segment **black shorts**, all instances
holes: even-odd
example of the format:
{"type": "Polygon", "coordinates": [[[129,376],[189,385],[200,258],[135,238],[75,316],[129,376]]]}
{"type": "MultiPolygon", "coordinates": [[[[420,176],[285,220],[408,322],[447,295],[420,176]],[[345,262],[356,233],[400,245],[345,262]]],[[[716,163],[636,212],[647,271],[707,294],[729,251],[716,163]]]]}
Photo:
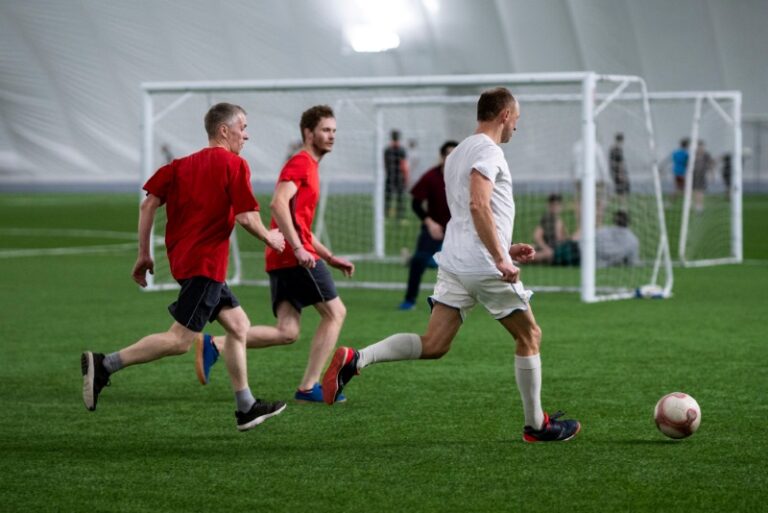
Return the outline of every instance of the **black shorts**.
{"type": "Polygon", "coordinates": [[[323,261],[318,260],[314,269],[308,269],[300,266],[269,271],[273,314],[277,317],[277,308],[280,303],[286,301],[290,303],[296,310],[301,311],[304,307],[332,300],[338,296],[332,276],[328,268],[323,261]]]}
{"type": "Polygon", "coordinates": [[[226,283],[218,282],[206,277],[198,276],[178,281],[181,287],[177,300],[168,307],[172,317],[179,323],[191,330],[197,332],[202,332],[207,322],[212,322],[216,320],[222,308],[227,307],[236,307],[241,305],[226,283]]]}

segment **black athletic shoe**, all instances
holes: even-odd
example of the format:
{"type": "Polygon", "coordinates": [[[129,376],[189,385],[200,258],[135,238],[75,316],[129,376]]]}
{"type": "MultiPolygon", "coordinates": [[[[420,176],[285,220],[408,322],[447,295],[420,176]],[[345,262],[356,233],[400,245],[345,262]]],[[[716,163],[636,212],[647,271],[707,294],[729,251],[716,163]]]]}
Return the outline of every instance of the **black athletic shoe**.
{"type": "Polygon", "coordinates": [[[359,374],[357,367],[357,363],[359,358],[359,353],[354,349],[347,347],[339,347],[334,354],[330,364],[323,377],[322,383],[323,399],[326,404],[331,405],[338,401],[344,387],[355,375],[359,374]]]}
{"type": "Polygon", "coordinates": [[[83,377],[83,398],[86,408],[93,412],[96,408],[98,397],[103,387],[111,385],[109,378],[110,374],[103,365],[104,354],[87,351],[81,354],[81,369],[83,377]]]}
{"type": "Polygon", "coordinates": [[[559,411],[550,417],[544,412],[544,427],[538,431],[529,426],[524,426],[523,441],[531,443],[546,442],[565,441],[570,440],[578,434],[581,428],[581,424],[575,420],[558,420],[565,412],[559,411]]]}
{"type": "Polygon", "coordinates": [[[251,429],[260,424],[269,418],[279,414],[286,408],[286,403],[279,401],[271,403],[261,401],[260,399],[256,399],[256,401],[249,411],[245,413],[238,411],[235,412],[237,423],[237,430],[244,431],[251,429]]]}

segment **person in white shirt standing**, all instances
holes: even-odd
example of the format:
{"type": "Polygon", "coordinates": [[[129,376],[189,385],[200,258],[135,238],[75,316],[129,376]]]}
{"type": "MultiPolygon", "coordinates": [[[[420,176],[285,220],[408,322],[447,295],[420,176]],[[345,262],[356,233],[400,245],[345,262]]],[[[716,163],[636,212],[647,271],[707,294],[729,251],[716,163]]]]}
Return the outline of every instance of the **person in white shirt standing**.
{"type": "Polygon", "coordinates": [[[510,169],[499,145],[510,141],[520,115],[520,106],[508,89],[502,87],[484,91],[477,102],[477,133],[463,140],[447,158],[444,170],[447,200],[452,216],[447,228],[442,251],[435,256],[439,267],[436,286],[430,300],[432,311],[426,332],[422,335],[403,333],[393,335],[358,351],[348,347],[338,347],[323,378],[324,401],[330,406],[351,378],[368,365],[392,361],[439,358],[446,354],[468,311],[479,302],[516,340],[515,375],[522,400],[525,419],[523,438],[526,442],[568,441],[579,432],[581,425],[577,420],[559,420],[561,412],[550,416],[543,411],[540,400],[541,378],[540,342],[541,330],[534,318],[529,302],[531,294],[519,280],[520,271],[513,261],[524,263],[534,260],[535,250],[529,244],[511,243],[515,209],[510,169]]]}

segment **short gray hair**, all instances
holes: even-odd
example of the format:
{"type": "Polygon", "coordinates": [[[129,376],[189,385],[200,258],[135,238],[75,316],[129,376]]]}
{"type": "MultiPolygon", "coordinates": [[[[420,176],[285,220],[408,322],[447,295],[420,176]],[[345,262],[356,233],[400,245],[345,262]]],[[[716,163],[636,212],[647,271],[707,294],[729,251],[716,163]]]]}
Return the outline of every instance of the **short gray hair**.
{"type": "Polygon", "coordinates": [[[229,125],[238,114],[247,115],[246,111],[238,105],[223,102],[212,106],[206,114],[204,120],[205,128],[208,135],[209,139],[215,137],[217,129],[221,124],[225,124],[229,125]]]}

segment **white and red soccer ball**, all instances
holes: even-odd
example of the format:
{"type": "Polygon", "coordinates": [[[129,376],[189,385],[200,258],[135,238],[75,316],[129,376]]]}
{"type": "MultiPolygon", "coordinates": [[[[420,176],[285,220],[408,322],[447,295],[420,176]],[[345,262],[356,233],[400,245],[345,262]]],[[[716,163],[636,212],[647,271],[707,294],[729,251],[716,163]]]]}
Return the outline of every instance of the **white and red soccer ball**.
{"type": "Polygon", "coordinates": [[[655,406],[654,413],[654,417],[657,427],[662,433],[671,438],[678,439],[685,438],[693,434],[699,427],[701,420],[701,411],[698,404],[694,398],[682,392],[673,392],[662,397],[655,406]]]}

